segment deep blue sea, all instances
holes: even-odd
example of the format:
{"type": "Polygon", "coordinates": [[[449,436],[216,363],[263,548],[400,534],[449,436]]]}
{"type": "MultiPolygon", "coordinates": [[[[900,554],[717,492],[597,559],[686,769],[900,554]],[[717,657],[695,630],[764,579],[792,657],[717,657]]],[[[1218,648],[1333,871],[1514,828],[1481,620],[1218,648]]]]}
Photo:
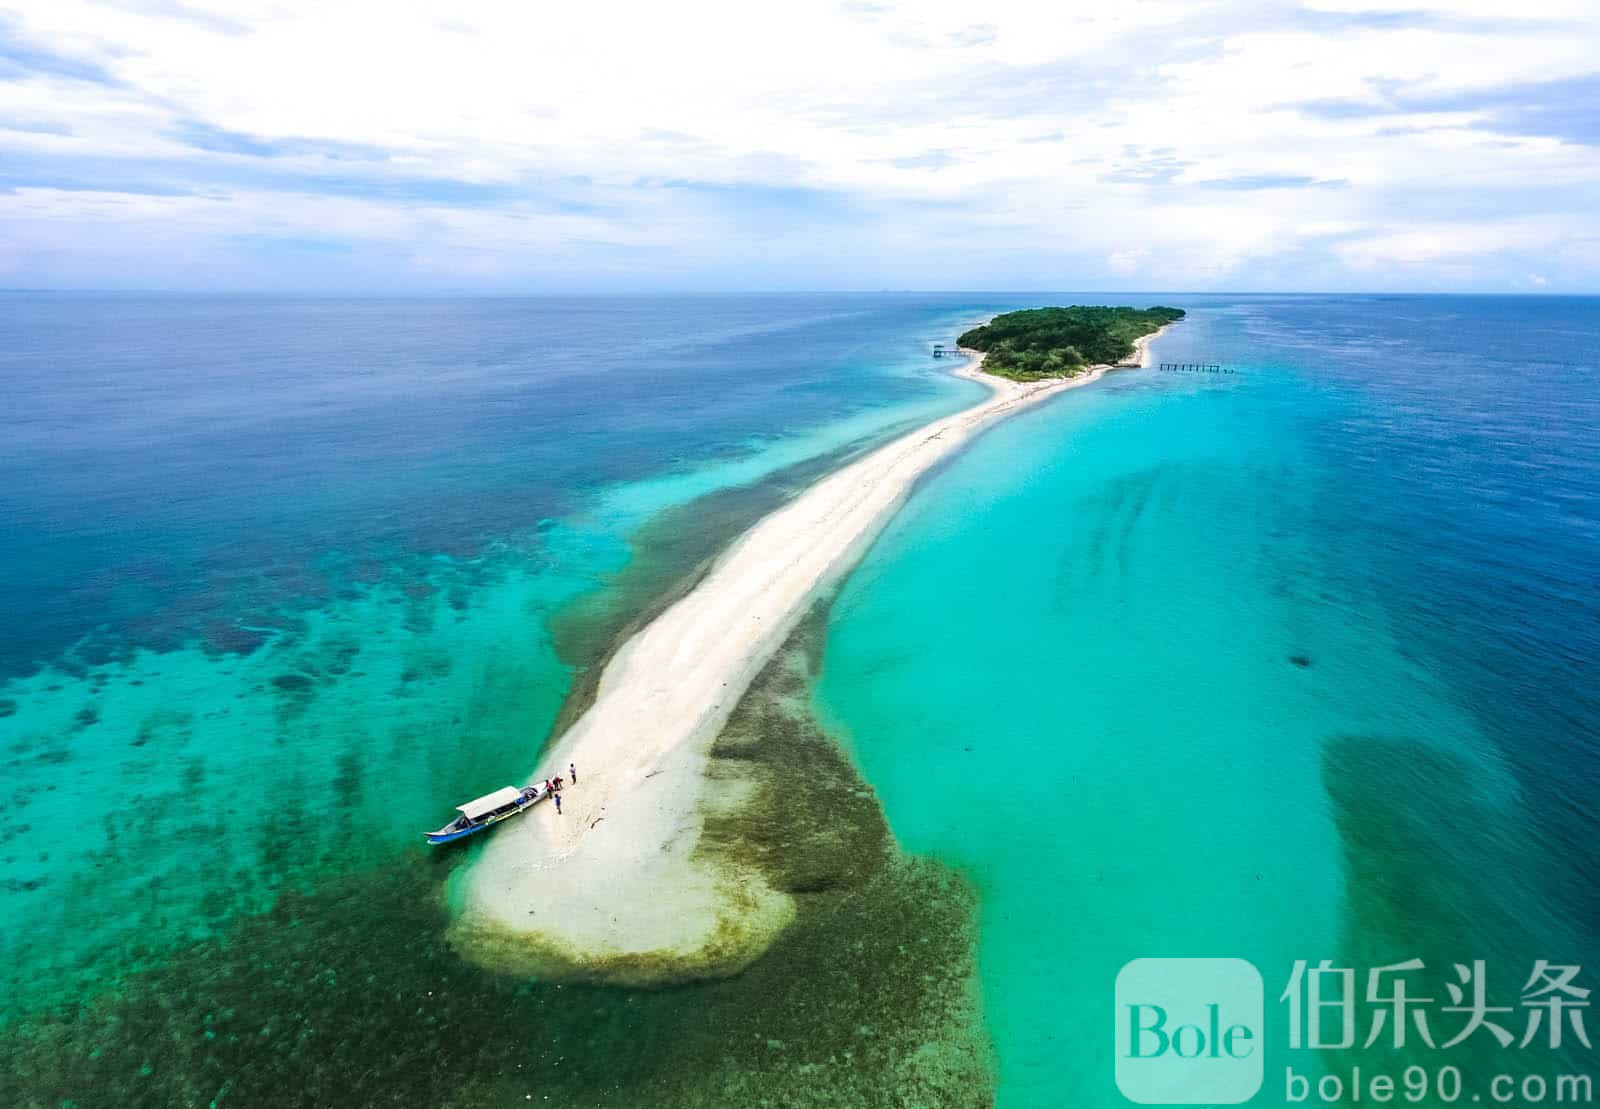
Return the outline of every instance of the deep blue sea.
{"type": "MultiPolygon", "coordinates": [[[[1191,316],[1157,344],[1158,360],[1222,363],[1230,373],[1120,373],[1001,425],[927,480],[832,603],[813,700],[877,796],[902,848],[955,867],[977,889],[978,984],[1000,1106],[1123,1105],[1110,1074],[1111,980],[1129,957],[1234,954],[1262,967],[1271,1010],[1294,958],[1366,967],[1423,956],[1434,971],[1484,958],[1511,1006],[1533,960],[1600,961],[1600,693],[1600,299],[1059,294],[397,299],[0,294],[0,1072],[4,1104],[371,1104],[522,1103],[521,1068],[565,1066],[563,1098],[581,1104],[665,1103],[672,1060],[713,1058],[729,1027],[717,993],[552,992],[469,973],[442,942],[437,893],[453,861],[415,846],[459,801],[521,774],[608,640],[749,523],[851,451],[977,398],[928,349],[995,311],[1051,303],[1174,303],[1191,316]]],[[[1462,1046],[1467,1078],[1546,1063],[1462,1046]]],[[[1281,1056],[1269,1056],[1265,1104],[1283,1101],[1281,1056]]],[[[1333,1074],[1353,1060],[1324,1054],[1296,1065],[1333,1074]]]]}
{"type": "Polygon", "coordinates": [[[6,384],[0,459],[0,525],[8,539],[0,600],[13,620],[0,645],[3,673],[24,673],[72,648],[89,659],[134,643],[164,648],[199,637],[219,648],[245,646],[252,627],[377,575],[424,577],[433,557],[471,559],[497,543],[529,543],[540,522],[581,512],[593,491],[752,452],[763,441],[822,429],[851,416],[939,396],[928,374],[906,374],[905,361],[966,316],[954,297],[939,305],[894,298],[751,297],[630,299],[344,300],[7,294],[0,297],[0,377],[6,384]]]}

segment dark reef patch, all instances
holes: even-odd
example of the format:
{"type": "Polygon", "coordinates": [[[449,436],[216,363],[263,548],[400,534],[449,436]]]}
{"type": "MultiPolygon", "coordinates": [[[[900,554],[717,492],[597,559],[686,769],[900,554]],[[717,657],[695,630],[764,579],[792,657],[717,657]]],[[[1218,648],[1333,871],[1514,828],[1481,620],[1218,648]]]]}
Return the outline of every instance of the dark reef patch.
{"type": "Polygon", "coordinates": [[[360,645],[354,638],[332,636],[323,641],[319,651],[321,671],[333,677],[340,677],[350,673],[354,661],[360,652],[360,645]]]}
{"type": "Polygon", "coordinates": [[[796,895],[861,885],[886,866],[894,850],[879,802],[836,743],[822,732],[808,711],[809,686],[819,659],[826,609],[821,605],[811,613],[754,682],[712,748],[709,775],[714,783],[721,781],[755,788],[752,796],[707,818],[703,848],[758,866],[774,888],[796,895]]]}
{"type": "Polygon", "coordinates": [[[271,683],[276,690],[292,697],[308,697],[314,692],[315,686],[314,679],[306,674],[298,672],[289,672],[275,676],[271,679],[271,683]]]}
{"type": "MultiPolygon", "coordinates": [[[[1408,974],[1407,992],[1414,997],[1446,998],[1463,984],[1454,966],[1484,959],[1492,1004],[1513,1005],[1536,957],[1588,966],[1592,953],[1561,921],[1526,914],[1526,906],[1543,903],[1542,888],[1563,882],[1562,860],[1529,840],[1529,824],[1504,786],[1492,787],[1489,768],[1425,741],[1393,737],[1339,736],[1324,744],[1323,777],[1344,851],[1346,896],[1339,966],[1356,968],[1358,987],[1363,990],[1366,970],[1420,957],[1426,969],[1408,974]],[[1493,894],[1482,879],[1485,874],[1497,876],[1493,894]],[[1550,860],[1543,872],[1529,860],[1550,860]],[[1508,888],[1519,885],[1521,894],[1507,898],[1508,888]]],[[[1409,1065],[1435,1067],[1444,1061],[1459,1069],[1465,1090],[1485,1089],[1497,1074],[1582,1073],[1585,1062],[1547,1050],[1503,1051],[1485,1030],[1446,1052],[1428,1051],[1412,1035],[1405,1049],[1395,1049],[1386,1031],[1371,1048],[1323,1053],[1331,1071],[1402,1074],[1409,1065]]],[[[1462,1019],[1431,1015],[1435,1042],[1442,1043],[1459,1033],[1462,1019]]],[[[1508,1014],[1501,1022],[1518,1035],[1523,1030],[1522,1014],[1508,1014]]]]}
{"type": "Polygon", "coordinates": [[[808,912],[754,969],[729,981],[663,992],[544,986],[475,970],[444,944],[437,861],[411,851],[381,871],[354,876],[310,894],[288,891],[267,915],[238,922],[217,941],[194,945],[95,1000],[12,1024],[0,1044],[0,1105],[24,1107],[65,1104],[158,1107],[206,1105],[473,1107],[552,1101],[571,1106],[841,1106],[987,1105],[980,1058],[940,1040],[939,1018],[968,1001],[960,971],[970,968],[971,892],[947,873],[925,863],[901,862],[855,893],[808,912]]]}
{"type": "MultiPolygon", "coordinates": [[[[201,907],[215,934],[153,960],[134,950],[131,971],[79,1004],[18,1017],[0,1039],[0,1106],[327,1105],[465,1107],[553,1102],[575,1107],[928,1106],[992,1106],[993,1068],[974,989],[976,898],[967,882],[943,866],[897,853],[873,793],[807,712],[809,678],[823,623],[817,612],[758,678],[713,749],[712,776],[744,799],[709,820],[705,850],[742,853],[798,899],[797,919],[754,966],[730,979],[663,990],[544,985],[477,969],[447,946],[442,884],[455,857],[407,850],[374,867],[304,887],[288,882],[261,916],[228,916],[225,899],[201,907]]],[[[262,799],[261,865],[289,872],[314,813],[291,781],[262,799]]],[[[229,859],[213,860],[218,889],[228,881],[229,859]]],[[[158,913],[160,888],[150,889],[150,903],[126,908],[158,913]]],[[[340,772],[360,775],[354,747],[340,772]]],[[[208,830],[197,827],[196,852],[204,851],[208,830]]]]}
{"type": "Polygon", "coordinates": [[[234,621],[214,620],[202,624],[201,637],[207,653],[214,657],[226,655],[248,655],[260,648],[270,639],[270,633],[262,629],[244,627],[234,621]]]}

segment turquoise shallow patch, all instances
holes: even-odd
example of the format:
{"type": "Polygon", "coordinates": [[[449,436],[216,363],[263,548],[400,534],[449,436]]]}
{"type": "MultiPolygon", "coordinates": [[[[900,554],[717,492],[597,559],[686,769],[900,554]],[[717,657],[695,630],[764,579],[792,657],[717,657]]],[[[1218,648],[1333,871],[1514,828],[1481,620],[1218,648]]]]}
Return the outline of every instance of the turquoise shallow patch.
{"type": "MultiPolygon", "coordinates": [[[[1440,970],[1473,952],[1494,952],[1507,980],[1528,969],[1539,934],[1579,958],[1589,942],[1550,922],[1566,889],[1529,882],[1549,869],[1534,843],[1506,832],[1538,818],[1519,796],[1494,728],[1462,695],[1485,678],[1464,664],[1456,612],[1482,607],[1481,592],[1447,598],[1413,566],[1437,557],[1438,528],[1418,527],[1417,513],[1473,500],[1470,471],[1407,489],[1378,469],[1421,434],[1369,394],[1370,368],[1332,342],[1319,350],[1279,314],[1344,334],[1394,327],[1391,354],[1408,343],[1398,324],[1311,304],[1197,313],[1156,348],[1160,359],[1230,362],[1231,375],[1120,374],[995,429],[923,487],[853,575],[834,606],[816,697],[819,714],[846,739],[903,846],[961,866],[981,889],[981,987],[1000,1066],[1000,1106],[1125,1105],[1112,1077],[1112,984],[1122,964],[1140,957],[1229,956],[1255,961],[1267,982],[1271,1080],[1258,1102],[1281,1103],[1284,1064],[1315,1074],[1362,1060],[1291,1057],[1279,997],[1295,959],[1353,959],[1358,968],[1426,953],[1440,970]]],[[[1563,610],[1501,612],[1499,634],[1552,628],[1563,610]]],[[[1466,422],[1434,376],[1426,419],[1466,422]]],[[[1544,696],[1571,703],[1572,689],[1555,686],[1544,696]]]]}

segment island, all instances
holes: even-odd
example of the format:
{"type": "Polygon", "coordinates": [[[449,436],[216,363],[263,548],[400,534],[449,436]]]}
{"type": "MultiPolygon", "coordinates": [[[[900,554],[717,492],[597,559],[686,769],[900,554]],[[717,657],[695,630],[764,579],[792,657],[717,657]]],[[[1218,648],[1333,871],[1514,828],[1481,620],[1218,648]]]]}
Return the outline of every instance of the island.
{"type": "Polygon", "coordinates": [[[1185,317],[1183,309],[1160,306],[1143,309],[1101,306],[1071,306],[1024,310],[1001,314],[988,323],[965,332],[958,338],[959,347],[984,353],[983,371],[1020,382],[1077,375],[1094,365],[1118,365],[1143,352],[1138,341],[1185,317]]]}

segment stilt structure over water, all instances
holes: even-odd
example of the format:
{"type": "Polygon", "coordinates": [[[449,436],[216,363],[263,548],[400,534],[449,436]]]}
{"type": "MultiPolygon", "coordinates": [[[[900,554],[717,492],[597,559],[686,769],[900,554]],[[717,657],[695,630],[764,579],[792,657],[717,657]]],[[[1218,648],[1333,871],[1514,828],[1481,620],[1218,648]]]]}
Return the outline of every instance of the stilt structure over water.
{"type": "Polygon", "coordinates": [[[1230,367],[1216,363],[1186,363],[1164,362],[1159,364],[1159,370],[1166,372],[1196,372],[1219,373],[1231,373],[1236,372],[1230,367]]]}

